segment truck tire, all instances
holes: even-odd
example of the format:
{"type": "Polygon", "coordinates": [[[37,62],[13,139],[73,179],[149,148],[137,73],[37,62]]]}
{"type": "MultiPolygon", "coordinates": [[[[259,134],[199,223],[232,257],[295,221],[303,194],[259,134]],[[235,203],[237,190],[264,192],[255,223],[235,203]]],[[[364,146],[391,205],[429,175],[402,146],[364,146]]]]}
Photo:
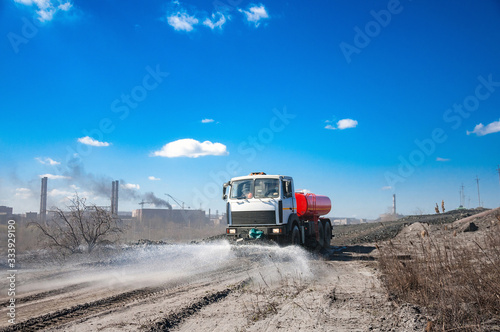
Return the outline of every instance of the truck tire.
{"type": "Polygon", "coordinates": [[[319,238],[317,241],[317,248],[318,250],[324,247],[325,241],[325,233],[323,223],[320,219],[317,224],[318,226],[319,238]]]}
{"type": "Polygon", "coordinates": [[[325,221],[324,224],[324,243],[323,248],[328,249],[330,249],[331,246],[330,246],[332,235],[332,229],[331,224],[329,221],[325,221]]]}
{"type": "Polygon", "coordinates": [[[290,240],[290,243],[293,245],[301,245],[301,238],[300,231],[297,225],[294,225],[292,229],[290,240]]]}

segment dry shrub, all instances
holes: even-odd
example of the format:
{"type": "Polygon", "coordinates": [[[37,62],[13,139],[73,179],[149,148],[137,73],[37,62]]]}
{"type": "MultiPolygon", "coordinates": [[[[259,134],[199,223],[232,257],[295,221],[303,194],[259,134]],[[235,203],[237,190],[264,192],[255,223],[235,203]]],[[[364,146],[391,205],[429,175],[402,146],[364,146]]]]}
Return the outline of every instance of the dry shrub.
{"type": "Polygon", "coordinates": [[[379,262],[383,275],[384,282],[390,293],[399,301],[412,303],[425,307],[434,320],[433,329],[445,331],[450,330],[475,331],[485,328],[488,322],[500,321],[500,224],[495,227],[491,227],[488,232],[467,241],[463,238],[451,236],[436,238],[427,232],[427,236],[417,236],[415,242],[409,241],[407,245],[396,244],[392,241],[380,248],[380,257],[379,262]]]}

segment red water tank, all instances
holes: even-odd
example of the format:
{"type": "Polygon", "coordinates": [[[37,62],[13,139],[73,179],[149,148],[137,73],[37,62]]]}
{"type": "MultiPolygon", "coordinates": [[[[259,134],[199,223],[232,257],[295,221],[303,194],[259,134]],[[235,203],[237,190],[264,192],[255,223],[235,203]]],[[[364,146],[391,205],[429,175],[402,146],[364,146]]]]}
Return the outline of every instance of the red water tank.
{"type": "Polygon", "coordinates": [[[331,200],[326,196],[316,195],[312,193],[295,193],[296,202],[297,206],[297,215],[302,219],[313,219],[318,217],[329,213],[331,209],[331,200]]]}

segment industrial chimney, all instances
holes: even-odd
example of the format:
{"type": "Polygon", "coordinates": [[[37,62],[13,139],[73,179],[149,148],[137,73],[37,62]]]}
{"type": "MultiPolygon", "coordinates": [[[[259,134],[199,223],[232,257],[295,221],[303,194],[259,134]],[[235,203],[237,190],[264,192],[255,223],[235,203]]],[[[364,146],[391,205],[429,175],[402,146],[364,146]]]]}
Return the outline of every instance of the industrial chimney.
{"type": "Polygon", "coordinates": [[[44,176],[41,180],[41,184],[40,213],[40,221],[45,223],[46,219],[46,215],[47,195],[47,182],[48,178],[44,176]]]}
{"type": "Polygon", "coordinates": [[[395,215],[396,215],[396,196],[397,195],[393,194],[393,205],[392,214],[395,215]]]}
{"type": "Polygon", "coordinates": [[[117,180],[112,182],[111,204],[111,214],[114,215],[118,215],[118,193],[119,181],[117,180]]]}

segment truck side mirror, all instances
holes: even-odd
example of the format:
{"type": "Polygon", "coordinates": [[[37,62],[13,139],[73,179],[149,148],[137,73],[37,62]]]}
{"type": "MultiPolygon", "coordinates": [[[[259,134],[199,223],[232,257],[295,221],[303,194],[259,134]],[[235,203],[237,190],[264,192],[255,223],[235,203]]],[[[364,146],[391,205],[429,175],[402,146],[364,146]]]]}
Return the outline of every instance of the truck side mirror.
{"type": "Polygon", "coordinates": [[[227,199],[226,190],[229,185],[230,187],[230,182],[226,182],[228,183],[224,183],[223,188],[223,192],[222,199],[225,200],[227,199]]]}

